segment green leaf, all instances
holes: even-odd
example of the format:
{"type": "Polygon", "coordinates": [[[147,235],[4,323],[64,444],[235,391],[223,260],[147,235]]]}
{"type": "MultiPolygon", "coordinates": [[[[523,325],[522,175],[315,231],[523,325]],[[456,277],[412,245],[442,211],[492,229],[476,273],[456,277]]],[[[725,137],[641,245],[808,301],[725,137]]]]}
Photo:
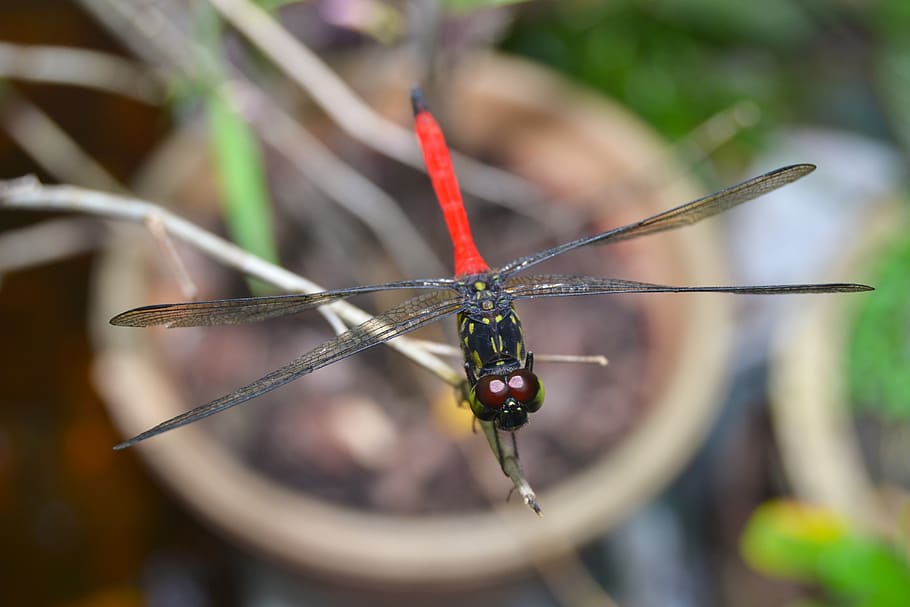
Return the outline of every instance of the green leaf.
{"type": "Polygon", "coordinates": [[[848,354],[848,374],[851,402],[856,410],[873,412],[887,420],[910,421],[910,283],[907,279],[907,269],[910,265],[910,236],[904,235],[886,249],[869,279],[869,283],[875,285],[876,290],[864,298],[855,318],[848,354]]]}
{"type": "Polygon", "coordinates": [[[740,549],[744,560],[756,570],[769,575],[805,581],[813,580],[816,572],[816,564],[823,550],[844,538],[847,532],[847,524],[842,518],[827,510],[806,505],[797,501],[772,501],[758,507],[748,522],[741,538],[740,549]]]}
{"type": "Polygon", "coordinates": [[[890,544],[875,537],[866,536],[851,528],[845,520],[832,511],[792,501],[781,500],[763,504],[752,514],[741,539],[741,554],[750,566],[765,574],[817,585],[832,599],[834,604],[855,607],[905,607],[910,604],[910,568],[905,557],[890,544]]]}
{"type": "Polygon", "coordinates": [[[246,123],[237,115],[226,100],[217,92],[213,91],[207,96],[206,103],[207,115],[211,129],[213,149],[229,232],[236,243],[247,251],[273,262],[277,261],[277,254],[273,236],[269,196],[265,180],[263,164],[257,140],[246,123]]]}
{"type": "Polygon", "coordinates": [[[851,605],[870,607],[905,607],[910,605],[910,573],[906,560],[891,546],[879,540],[854,535],[843,539],[820,553],[816,571],[820,585],[833,595],[849,599],[851,605]]]}

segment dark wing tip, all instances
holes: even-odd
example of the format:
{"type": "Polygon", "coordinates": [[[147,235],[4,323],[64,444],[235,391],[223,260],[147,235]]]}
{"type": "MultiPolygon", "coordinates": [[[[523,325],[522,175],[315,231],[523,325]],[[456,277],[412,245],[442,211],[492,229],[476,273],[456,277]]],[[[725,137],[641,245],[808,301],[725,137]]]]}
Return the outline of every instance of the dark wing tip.
{"type": "Polygon", "coordinates": [[[868,285],[855,283],[834,283],[830,284],[823,284],[818,286],[823,289],[821,292],[839,293],[864,292],[875,291],[874,287],[868,285]]]}
{"type": "Polygon", "coordinates": [[[413,112],[415,116],[423,112],[428,110],[423,93],[419,85],[414,85],[411,89],[410,93],[413,112]]]}
{"type": "Polygon", "coordinates": [[[121,442],[113,446],[113,451],[120,451],[131,447],[149,438],[151,438],[160,434],[165,430],[160,429],[160,427],[155,427],[121,442]]]}
{"type": "Polygon", "coordinates": [[[794,169],[799,168],[805,174],[811,173],[817,169],[817,165],[810,163],[797,163],[784,168],[794,169]]]}
{"type": "Polygon", "coordinates": [[[116,326],[135,326],[135,324],[130,321],[130,310],[116,315],[109,320],[109,324],[116,326]]]}
{"type": "Polygon", "coordinates": [[[788,182],[794,181],[803,177],[811,173],[816,170],[817,166],[811,163],[793,163],[795,164],[786,165],[770,171],[762,176],[764,177],[782,174],[788,174],[790,178],[788,182]]]}
{"type": "Polygon", "coordinates": [[[166,321],[157,322],[153,322],[148,313],[153,311],[165,309],[172,306],[172,304],[156,304],[145,306],[131,309],[116,315],[109,320],[110,324],[116,326],[139,327],[146,327],[153,326],[157,324],[166,324],[166,321]]]}
{"type": "Polygon", "coordinates": [[[120,451],[128,448],[134,445],[143,440],[142,435],[137,436],[121,442],[113,446],[113,451],[120,451]]]}

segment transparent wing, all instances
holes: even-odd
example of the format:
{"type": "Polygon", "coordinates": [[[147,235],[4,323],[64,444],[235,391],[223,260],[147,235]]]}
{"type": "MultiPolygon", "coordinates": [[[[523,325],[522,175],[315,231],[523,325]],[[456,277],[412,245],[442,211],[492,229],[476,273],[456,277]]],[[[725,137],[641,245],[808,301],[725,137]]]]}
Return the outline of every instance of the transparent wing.
{"type": "Polygon", "coordinates": [[[458,311],[461,306],[461,298],[455,291],[437,291],[412,298],[328,341],[290,363],[229,394],[170,419],[114,447],[119,450],[173,429],[194,422],[242,403],[279,387],[316,370],[346,358],[361,351],[405,334],[429,323],[434,322],[458,311]]]}
{"type": "Polygon", "coordinates": [[[793,182],[815,170],[815,166],[810,164],[800,164],[783,167],[645,219],[595,235],[582,238],[536,253],[513,260],[500,268],[499,272],[503,277],[512,274],[571,250],[596,243],[603,244],[619,241],[673,229],[692,224],[722,212],[793,182]]]}
{"type": "Polygon", "coordinates": [[[874,289],[866,285],[847,283],[777,285],[743,286],[669,286],[617,279],[567,275],[510,276],[504,283],[506,291],[517,299],[553,296],[577,296],[619,293],[660,292],[708,292],[750,294],[779,294],[826,293],[868,291],[874,289]]]}
{"type": "Polygon", "coordinates": [[[119,326],[142,327],[156,326],[179,327],[208,326],[245,323],[288,315],[312,309],[319,306],[360,294],[393,289],[420,288],[443,288],[452,286],[455,282],[450,279],[427,279],[355,287],[309,294],[295,294],[151,305],[132,309],[117,315],[110,320],[111,324],[119,326]]]}

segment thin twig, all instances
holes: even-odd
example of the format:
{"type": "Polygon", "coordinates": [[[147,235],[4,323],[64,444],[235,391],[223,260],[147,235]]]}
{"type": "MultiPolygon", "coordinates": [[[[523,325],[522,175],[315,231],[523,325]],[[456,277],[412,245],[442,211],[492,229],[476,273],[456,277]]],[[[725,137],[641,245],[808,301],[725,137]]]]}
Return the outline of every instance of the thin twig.
{"type": "Polygon", "coordinates": [[[74,140],[44,112],[25,98],[15,93],[10,87],[5,87],[0,95],[4,102],[0,107],[0,125],[19,146],[46,171],[60,179],[112,191],[122,191],[123,187],[105,168],[84,152],[78,143],[74,140]]]}
{"type": "Polygon", "coordinates": [[[145,67],[109,54],[92,50],[69,47],[45,46],[26,46],[0,42],[0,78],[5,78],[47,83],[70,85],[86,88],[91,88],[132,98],[147,104],[158,104],[164,99],[164,92],[145,67]]]}
{"type": "Polygon", "coordinates": [[[183,19],[173,19],[166,15],[161,2],[125,2],[118,0],[77,0],[82,7],[106,27],[108,31],[149,64],[168,72],[176,72],[182,78],[200,82],[199,65],[204,58],[195,53],[187,31],[181,30],[180,25],[189,28],[193,22],[188,12],[183,19]]]}
{"type": "Polygon", "coordinates": [[[0,275],[11,272],[58,261],[93,250],[101,244],[102,232],[97,222],[83,218],[63,218],[45,221],[26,227],[0,233],[0,275]]]}
{"type": "Polygon", "coordinates": [[[609,360],[605,355],[583,355],[534,353],[534,362],[564,363],[569,364],[590,364],[600,366],[608,366],[609,360]]]}
{"type": "MultiPolygon", "coordinates": [[[[606,366],[610,363],[605,355],[584,355],[550,354],[540,353],[534,352],[534,362],[574,363],[591,364],[602,366],[606,366]]],[[[431,353],[451,357],[463,357],[462,351],[457,347],[447,344],[412,338],[413,342],[431,353]]]]}
{"type": "Polygon", "coordinates": [[[160,214],[152,214],[143,222],[161,251],[162,251],[184,297],[189,300],[195,299],[198,295],[198,288],[192,279],[186,267],[178,253],[174,244],[161,220],[160,214]]]}

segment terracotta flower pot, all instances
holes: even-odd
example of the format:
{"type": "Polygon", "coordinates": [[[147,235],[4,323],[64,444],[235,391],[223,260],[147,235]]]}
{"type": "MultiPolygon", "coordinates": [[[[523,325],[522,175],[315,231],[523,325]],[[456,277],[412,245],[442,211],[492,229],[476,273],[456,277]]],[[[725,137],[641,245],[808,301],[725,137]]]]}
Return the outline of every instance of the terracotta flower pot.
{"type": "MultiPolygon", "coordinates": [[[[548,386],[548,403],[519,437],[526,472],[532,484],[546,477],[538,496],[546,517],[538,519],[516,500],[504,504],[509,485],[480,435],[452,436],[452,443],[464,444],[465,460],[453,468],[453,480],[439,479],[440,487],[470,492],[472,467],[491,477],[501,490],[492,504],[411,513],[359,506],[280,482],[231,449],[232,437],[245,434],[270,409],[256,401],[212,419],[228,429],[212,433],[209,422],[187,426],[138,446],[142,457],[168,487],[208,522],[245,545],[302,568],[341,579],[392,586],[475,585],[521,571],[592,539],[644,503],[663,487],[693,454],[712,422],[725,378],[731,299],[722,294],[625,296],[610,303],[599,297],[519,305],[530,345],[540,352],[607,354],[612,365],[600,368],[541,364],[540,372],[548,386]],[[561,427],[565,450],[574,453],[576,438],[599,424],[610,437],[608,446],[590,445],[594,457],[554,471],[547,467],[546,439],[538,439],[534,428],[561,427]],[[597,332],[608,314],[627,314],[636,319],[634,365],[625,361],[623,344],[597,332]],[[624,382],[637,400],[627,404],[611,386],[624,382]]],[[[582,229],[589,233],[639,218],[695,198],[698,190],[682,180],[657,190],[639,186],[647,168],[665,164],[664,144],[627,112],[599,97],[583,93],[550,72],[517,60],[486,56],[463,62],[451,84],[451,97],[440,115],[453,145],[470,154],[492,160],[531,179],[556,198],[585,201],[564,212],[593,218],[582,229]]],[[[159,349],[179,339],[177,331],[155,332],[102,326],[111,313],[158,300],[148,290],[147,249],[134,246],[112,250],[98,288],[98,383],[125,437],[219,394],[217,386],[202,386],[193,401],[178,396],[189,380],[164,369],[170,356],[159,349]]],[[[679,284],[724,284],[720,250],[708,224],[669,233],[578,253],[541,271],[572,271],[679,284]]],[[[406,376],[413,400],[421,405],[441,392],[454,410],[449,388],[411,364],[369,371],[375,359],[367,357],[333,372],[326,368],[273,394],[291,402],[275,405],[278,417],[300,424],[301,432],[314,432],[305,420],[334,415],[331,402],[347,411],[340,387],[382,394],[386,389],[370,383],[378,376],[406,376]],[[308,392],[323,392],[316,404],[297,402],[308,392]]],[[[556,242],[541,236],[541,226],[489,206],[469,205],[479,245],[492,265],[556,242]]],[[[415,446],[412,456],[398,461],[399,481],[431,464],[415,446]]],[[[244,360],[244,355],[227,347],[203,356],[244,360]]],[[[241,368],[231,379],[234,386],[259,375],[241,368]]],[[[406,431],[392,429],[396,441],[420,441],[406,431]]],[[[423,186],[423,204],[431,205],[428,186],[423,186]]],[[[302,450],[325,437],[314,433],[302,450]]],[[[393,92],[404,105],[406,87],[393,92]]]]}

